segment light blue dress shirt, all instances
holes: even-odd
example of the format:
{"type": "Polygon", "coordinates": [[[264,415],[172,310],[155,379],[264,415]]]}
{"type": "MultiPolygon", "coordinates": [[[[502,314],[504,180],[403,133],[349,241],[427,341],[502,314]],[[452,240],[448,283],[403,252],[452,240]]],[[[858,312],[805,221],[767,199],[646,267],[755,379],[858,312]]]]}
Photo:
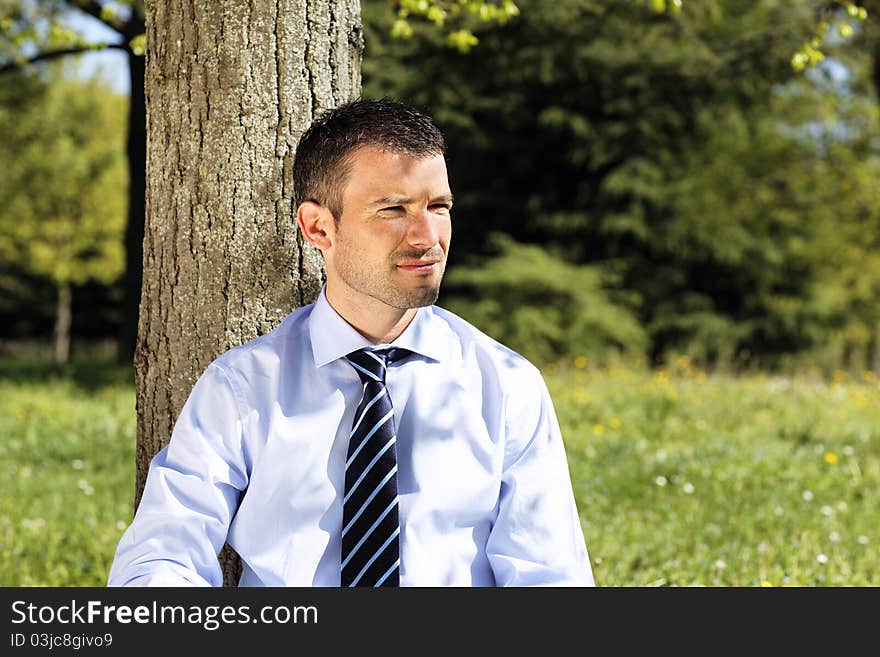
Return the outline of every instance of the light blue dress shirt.
{"type": "MultiPolygon", "coordinates": [[[[359,376],[343,356],[371,343],[335,312],[323,292],[315,303],[291,312],[275,331],[221,354],[201,375],[177,419],[169,444],[153,458],[137,513],[118,543],[107,586],[222,586],[223,579],[216,555],[227,541],[243,559],[240,586],[339,586],[344,466],[353,416],[363,390],[359,376]]],[[[594,582],[581,525],[576,508],[562,439],[549,392],[534,365],[450,312],[433,305],[422,309],[392,345],[409,349],[415,354],[388,367],[387,385],[395,413],[401,548],[400,585],[408,586],[592,586],[594,582]]]]}

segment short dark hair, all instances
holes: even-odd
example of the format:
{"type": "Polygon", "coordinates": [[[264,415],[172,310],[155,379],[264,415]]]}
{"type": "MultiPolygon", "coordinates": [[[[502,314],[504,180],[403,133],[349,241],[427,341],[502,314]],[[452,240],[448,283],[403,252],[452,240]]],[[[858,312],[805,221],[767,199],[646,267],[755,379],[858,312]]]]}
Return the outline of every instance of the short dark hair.
{"type": "Polygon", "coordinates": [[[367,145],[420,158],[446,154],[446,145],[442,134],[431,118],[400,102],[389,98],[375,100],[358,99],[347,102],[322,113],[301,136],[296,149],[292,172],[295,208],[305,201],[313,201],[326,206],[338,221],[342,211],[342,194],[350,169],[351,157],[356,150],[367,145]]]}

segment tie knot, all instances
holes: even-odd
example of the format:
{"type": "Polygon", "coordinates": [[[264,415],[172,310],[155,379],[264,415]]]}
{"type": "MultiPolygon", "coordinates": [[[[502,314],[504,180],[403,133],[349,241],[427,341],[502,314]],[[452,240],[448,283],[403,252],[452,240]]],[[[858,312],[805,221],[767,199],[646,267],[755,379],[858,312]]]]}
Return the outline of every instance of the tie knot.
{"type": "Polygon", "coordinates": [[[406,349],[393,347],[377,350],[366,348],[360,349],[350,353],[345,357],[352,364],[364,383],[371,381],[384,382],[387,365],[407,357],[411,352],[406,349]]]}

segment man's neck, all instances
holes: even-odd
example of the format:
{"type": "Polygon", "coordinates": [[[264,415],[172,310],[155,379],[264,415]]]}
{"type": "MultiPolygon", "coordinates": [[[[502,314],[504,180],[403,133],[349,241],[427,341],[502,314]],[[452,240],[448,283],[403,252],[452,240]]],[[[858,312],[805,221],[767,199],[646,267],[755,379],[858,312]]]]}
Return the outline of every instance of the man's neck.
{"type": "Polygon", "coordinates": [[[325,290],[325,295],[330,306],[348,323],[363,336],[375,344],[389,344],[402,334],[417,314],[418,308],[402,309],[393,308],[376,300],[369,299],[366,303],[356,304],[348,300],[344,294],[338,294],[328,286],[325,290]]]}

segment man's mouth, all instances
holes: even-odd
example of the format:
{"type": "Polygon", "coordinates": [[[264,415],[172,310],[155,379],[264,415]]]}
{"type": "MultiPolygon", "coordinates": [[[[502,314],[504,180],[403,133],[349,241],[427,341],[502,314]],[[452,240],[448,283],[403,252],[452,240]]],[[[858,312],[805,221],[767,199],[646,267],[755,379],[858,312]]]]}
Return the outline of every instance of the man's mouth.
{"type": "Polygon", "coordinates": [[[431,260],[429,261],[409,261],[398,263],[397,267],[405,271],[418,272],[431,272],[440,261],[438,260],[431,260]]]}

